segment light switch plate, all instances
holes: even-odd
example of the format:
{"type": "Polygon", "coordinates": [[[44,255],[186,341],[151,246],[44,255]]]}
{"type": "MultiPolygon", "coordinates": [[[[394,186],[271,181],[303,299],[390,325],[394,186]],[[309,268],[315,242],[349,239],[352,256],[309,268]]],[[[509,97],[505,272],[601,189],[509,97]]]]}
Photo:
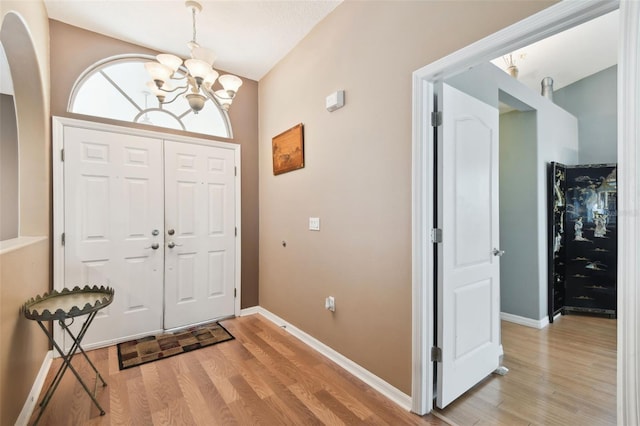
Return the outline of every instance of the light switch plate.
{"type": "Polygon", "coordinates": [[[316,217],[310,217],[309,220],[309,230],[318,231],[320,230],[320,219],[316,217]]]}

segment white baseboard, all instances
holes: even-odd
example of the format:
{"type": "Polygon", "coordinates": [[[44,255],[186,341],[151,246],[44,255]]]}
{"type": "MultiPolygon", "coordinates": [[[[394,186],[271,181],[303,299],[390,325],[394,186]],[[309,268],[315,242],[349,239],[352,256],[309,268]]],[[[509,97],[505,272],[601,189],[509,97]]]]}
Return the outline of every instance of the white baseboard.
{"type": "Polygon", "coordinates": [[[411,397],[359,365],[352,361],[333,349],[272,313],[261,307],[256,307],[247,309],[258,313],[278,326],[282,328],[341,367],[376,390],[389,399],[408,411],[411,411],[412,403],[411,397]]]}
{"type": "Polygon", "coordinates": [[[252,306],[254,307],[244,308],[246,309],[241,309],[239,317],[240,316],[246,316],[255,314],[259,313],[259,306],[252,306]]]}
{"type": "Polygon", "coordinates": [[[542,329],[546,327],[549,323],[548,317],[545,317],[539,320],[536,320],[503,312],[501,312],[500,315],[501,320],[502,320],[534,328],[538,329],[542,329]]]}
{"type": "Polygon", "coordinates": [[[35,408],[40,394],[51,365],[53,357],[53,351],[49,350],[46,354],[40,369],[38,373],[19,416],[15,424],[17,426],[26,426],[35,408]]]}

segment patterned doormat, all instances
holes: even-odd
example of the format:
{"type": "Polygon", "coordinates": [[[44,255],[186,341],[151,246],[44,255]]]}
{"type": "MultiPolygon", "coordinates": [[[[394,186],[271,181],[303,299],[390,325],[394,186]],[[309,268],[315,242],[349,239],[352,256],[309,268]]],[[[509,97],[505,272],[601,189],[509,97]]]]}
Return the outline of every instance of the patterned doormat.
{"type": "Polygon", "coordinates": [[[162,359],[234,339],[232,335],[218,322],[201,325],[171,333],[166,333],[128,341],[117,345],[119,366],[121,370],[162,359]]]}

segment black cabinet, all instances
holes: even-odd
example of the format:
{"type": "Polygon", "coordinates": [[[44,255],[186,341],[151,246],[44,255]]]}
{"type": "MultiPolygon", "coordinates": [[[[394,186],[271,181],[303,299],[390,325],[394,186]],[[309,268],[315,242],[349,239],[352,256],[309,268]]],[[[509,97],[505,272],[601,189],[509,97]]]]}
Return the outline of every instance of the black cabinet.
{"type": "Polygon", "coordinates": [[[553,323],[553,316],[559,312],[587,312],[616,316],[617,248],[617,191],[616,164],[567,166],[557,163],[550,163],[549,170],[549,318],[553,323]]]}

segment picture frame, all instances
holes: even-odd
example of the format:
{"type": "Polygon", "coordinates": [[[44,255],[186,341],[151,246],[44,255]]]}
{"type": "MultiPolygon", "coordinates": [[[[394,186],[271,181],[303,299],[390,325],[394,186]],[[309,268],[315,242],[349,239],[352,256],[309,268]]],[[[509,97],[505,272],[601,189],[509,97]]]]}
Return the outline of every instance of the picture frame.
{"type": "Polygon", "coordinates": [[[293,171],[304,167],[304,137],[303,124],[301,123],[283,132],[272,138],[273,171],[274,175],[277,175],[293,171]]]}

